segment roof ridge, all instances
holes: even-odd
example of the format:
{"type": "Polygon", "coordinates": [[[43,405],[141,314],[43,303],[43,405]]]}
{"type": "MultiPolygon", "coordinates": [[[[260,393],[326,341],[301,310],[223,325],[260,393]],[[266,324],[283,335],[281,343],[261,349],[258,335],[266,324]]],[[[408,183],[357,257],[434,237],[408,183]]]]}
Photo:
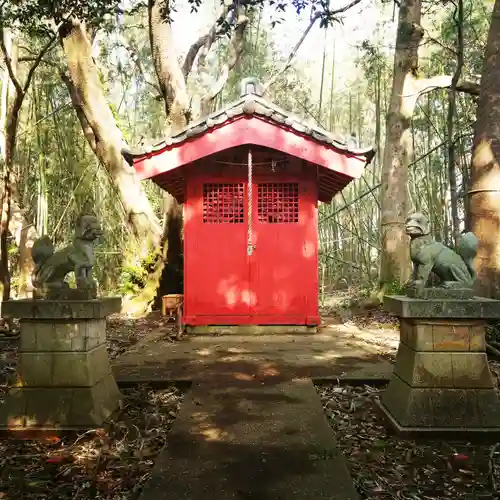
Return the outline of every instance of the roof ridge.
{"type": "Polygon", "coordinates": [[[314,140],[328,144],[348,153],[366,156],[368,164],[375,154],[374,146],[361,148],[352,144],[348,141],[344,141],[334,134],[321,127],[309,124],[295,114],[289,112],[260,96],[255,94],[247,94],[215,111],[189,124],[174,134],[153,145],[139,149],[123,149],[122,154],[128,163],[132,164],[134,158],[158,151],[168,146],[180,143],[188,139],[202,134],[214,127],[220,125],[229,120],[244,115],[253,115],[262,119],[268,119],[277,124],[289,127],[298,133],[307,135],[314,140]]]}

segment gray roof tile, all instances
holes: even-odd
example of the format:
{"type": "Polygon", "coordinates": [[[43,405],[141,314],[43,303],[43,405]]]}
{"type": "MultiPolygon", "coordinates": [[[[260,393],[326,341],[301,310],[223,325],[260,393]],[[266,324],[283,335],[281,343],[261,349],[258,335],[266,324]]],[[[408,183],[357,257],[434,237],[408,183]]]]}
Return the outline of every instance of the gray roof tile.
{"type": "Polygon", "coordinates": [[[364,148],[353,148],[348,146],[345,141],[336,137],[329,132],[319,127],[310,126],[298,118],[254,94],[244,95],[244,96],[226,107],[190,124],[176,134],[146,149],[136,150],[122,150],[122,154],[128,163],[132,164],[134,158],[138,158],[152,152],[158,151],[171,144],[178,144],[189,138],[202,134],[214,127],[243,114],[264,116],[275,122],[289,127],[300,133],[306,134],[316,141],[331,145],[342,151],[365,156],[369,163],[375,155],[374,147],[364,148]]]}

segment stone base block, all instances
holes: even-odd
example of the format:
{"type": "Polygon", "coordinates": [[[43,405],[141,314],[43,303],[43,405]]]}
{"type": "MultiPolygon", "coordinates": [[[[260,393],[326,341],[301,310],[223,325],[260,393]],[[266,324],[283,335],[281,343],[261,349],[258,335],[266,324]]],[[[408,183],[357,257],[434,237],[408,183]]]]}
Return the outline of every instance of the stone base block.
{"type": "Polygon", "coordinates": [[[485,352],[485,335],[486,321],[466,319],[458,320],[428,319],[410,319],[400,318],[400,337],[401,343],[417,351],[452,352],[485,352]]]}
{"type": "Polygon", "coordinates": [[[475,389],[437,388],[421,388],[411,387],[395,373],[381,399],[381,405],[401,427],[462,429],[487,428],[496,428],[500,430],[500,401],[495,388],[475,389]]]}
{"type": "Polygon", "coordinates": [[[91,387],[73,387],[69,388],[51,387],[14,387],[8,392],[5,402],[0,408],[0,430],[20,431],[44,429],[65,430],[77,430],[101,427],[113,412],[119,407],[122,397],[113,375],[109,374],[91,387]]]}
{"type": "Polygon", "coordinates": [[[447,300],[454,299],[464,300],[465,299],[472,299],[474,296],[474,292],[472,288],[440,288],[442,287],[424,288],[423,290],[419,290],[413,287],[409,287],[406,291],[406,295],[409,297],[423,299],[443,299],[447,300]]]}
{"type": "Polygon", "coordinates": [[[500,301],[482,297],[474,297],[470,299],[446,299],[442,298],[428,299],[414,298],[406,296],[391,296],[385,295],[383,304],[386,311],[401,318],[411,318],[452,319],[468,319],[487,320],[500,319],[500,301]]]}
{"type": "Polygon", "coordinates": [[[106,319],[102,318],[96,319],[55,319],[45,320],[21,319],[20,324],[20,352],[60,352],[87,351],[101,345],[105,344],[106,340],[106,319]]]}
{"type": "Polygon", "coordinates": [[[433,440],[465,440],[477,442],[497,442],[500,438],[500,427],[474,427],[476,428],[466,427],[461,428],[453,427],[417,427],[403,426],[399,424],[383,405],[380,401],[374,401],[378,407],[382,416],[386,422],[389,431],[403,439],[414,440],[425,438],[433,440]]]}
{"type": "Polygon", "coordinates": [[[121,297],[104,297],[104,298],[88,300],[61,300],[29,299],[11,300],[2,302],[2,315],[8,318],[31,319],[39,320],[44,319],[92,319],[105,318],[112,314],[120,312],[121,308],[121,297]]]}
{"type": "Polygon", "coordinates": [[[494,384],[485,352],[439,352],[417,351],[400,342],[397,354],[394,372],[411,387],[420,388],[453,388],[458,389],[493,388],[494,384]]]}
{"type": "Polygon", "coordinates": [[[104,344],[85,352],[78,351],[74,352],[21,352],[19,356],[17,372],[18,385],[25,387],[91,387],[111,372],[111,368],[106,347],[104,344]]]}

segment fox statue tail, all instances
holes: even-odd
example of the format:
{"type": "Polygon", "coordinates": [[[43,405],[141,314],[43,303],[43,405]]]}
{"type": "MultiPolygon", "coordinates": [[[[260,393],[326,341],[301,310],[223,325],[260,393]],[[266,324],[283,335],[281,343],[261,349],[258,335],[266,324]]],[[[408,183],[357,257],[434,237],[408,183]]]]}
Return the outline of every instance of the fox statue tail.
{"type": "Polygon", "coordinates": [[[461,235],[458,240],[457,248],[457,252],[465,263],[470,272],[472,281],[474,282],[476,278],[477,274],[474,264],[474,260],[477,254],[478,246],[478,239],[474,233],[470,232],[466,232],[461,235]]]}
{"type": "Polygon", "coordinates": [[[36,240],[33,244],[31,251],[32,258],[35,264],[35,268],[32,277],[33,285],[36,286],[36,283],[40,281],[40,271],[43,265],[54,253],[55,249],[52,241],[49,236],[46,235],[36,240]]]}

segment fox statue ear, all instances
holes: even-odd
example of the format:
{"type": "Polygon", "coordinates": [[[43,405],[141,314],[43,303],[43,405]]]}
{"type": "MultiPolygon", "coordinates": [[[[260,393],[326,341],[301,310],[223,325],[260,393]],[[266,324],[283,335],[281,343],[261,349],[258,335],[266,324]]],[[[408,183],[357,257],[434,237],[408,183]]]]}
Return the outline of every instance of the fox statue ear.
{"type": "Polygon", "coordinates": [[[82,226],[83,220],[83,214],[80,214],[77,218],[75,222],[76,226],[75,229],[75,237],[78,238],[82,236],[84,231],[82,226]]]}
{"type": "Polygon", "coordinates": [[[423,233],[425,234],[429,234],[430,232],[430,224],[429,220],[426,216],[422,214],[421,221],[421,228],[423,233]]]}
{"type": "Polygon", "coordinates": [[[82,212],[77,218],[76,220],[75,237],[79,238],[83,236],[89,227],[89,218],[95,218],[95,216],[91,213],[86,212],[82,212]]]}

